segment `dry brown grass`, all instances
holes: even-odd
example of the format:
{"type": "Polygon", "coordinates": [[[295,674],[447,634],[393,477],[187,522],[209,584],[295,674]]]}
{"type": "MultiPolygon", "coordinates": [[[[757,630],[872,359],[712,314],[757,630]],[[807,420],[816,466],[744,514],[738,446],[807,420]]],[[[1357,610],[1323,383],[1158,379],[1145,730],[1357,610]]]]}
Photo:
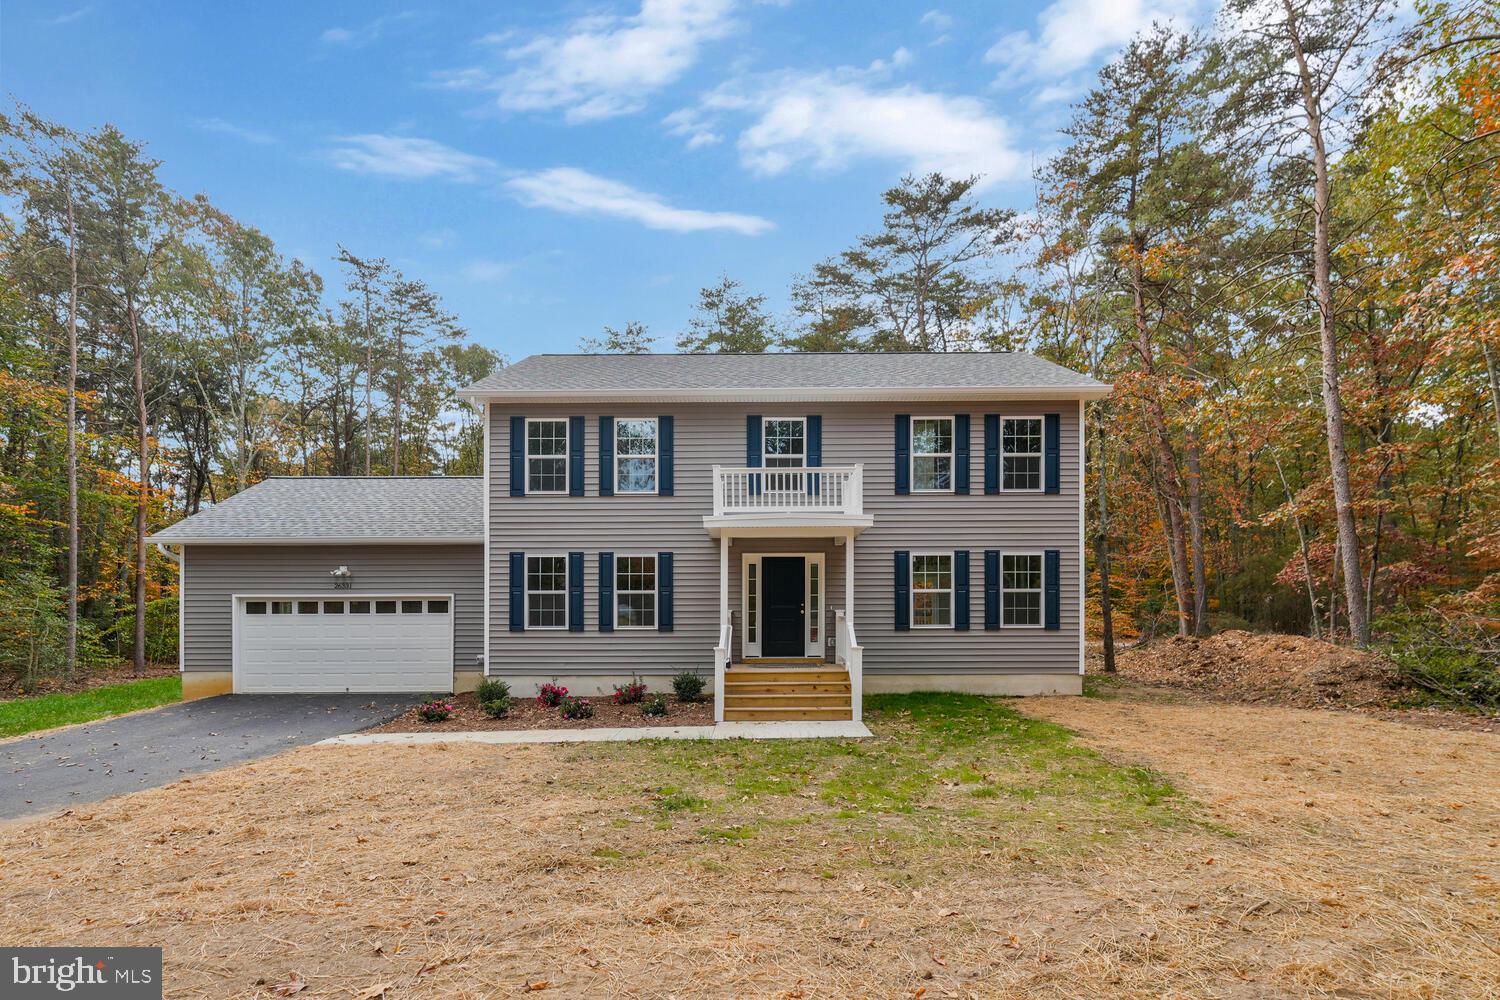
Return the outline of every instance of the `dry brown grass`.
{"type": "Polygon", "coordinates": [[[1229,997],[1492,997],[1500,993],[1496,792],[1500,747],[1490,735],[1433,732],[1346,715],[1275,709],[1050,698],[1018,706],[1077,728],[1109,753],[1164,769],[1206,804],[1200,810],[1140,798],[1150,778],[1119,772],[1057,741],[1028,749],[1029,730],[980,744],[937,744],[894,709],[874,722],[881,739],[856,746],[765,745],[310,748],[0,831],[0,939],[10,944],[157,944],[165,946],[170,997],[259,997],[296,976],[306,996],[357,997],[387,983],[389,997],[506,997],[545,983],[544,997],[1229,997]],[[881,761],[914,771],[912,794],[880,804],[856,779],[892,782],[881,761]],[[798,776],[776,792],[755,791],[757,780],[798,776]],[[843,783],[834,795],[816,772],[837,770],[843,783]]]}

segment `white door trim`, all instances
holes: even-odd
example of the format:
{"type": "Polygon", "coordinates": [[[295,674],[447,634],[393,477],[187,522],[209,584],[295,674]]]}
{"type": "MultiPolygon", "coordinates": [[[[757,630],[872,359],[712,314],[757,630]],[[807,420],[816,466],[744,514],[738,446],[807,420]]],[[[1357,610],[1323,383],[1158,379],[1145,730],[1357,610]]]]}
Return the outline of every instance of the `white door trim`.
{"type": "Polygon", "coordinates": [[[288,592],[284,591],[236,593],[230,594],[232,693],[241,693],[240,619],[242,603],[249,600],[336,600],[429,599],[446,599],[449,603],[449,691],[452,692],[452,683],[456,618],[456,595],[451,592],[428,592],[406,591],[389,592],[335,591],[324,590],[316,592],[288,592]]]}
{"type": "Polygon", "coordinates": [[[741,594],[742,656],[746,658],[761,657],[764,617],[764,601],[758,591],[757,626],[755,643],[749,642],[749,568],[752,563],[756,566],[757,589],[763,586],[763,568],[760,561],[764,558],[804,558],[804,603],[803,624],[804,656],[822,658],[824,653],[823,621],[826,617],[828,584],[825,552],[758,551],[741,553],[741,594]],[[819,590],[819,618],[816,641],[811,638],[813,621],[806,611],[806,602],[809,595],[808,583],[814,563],[818,566],[819,590]]]}

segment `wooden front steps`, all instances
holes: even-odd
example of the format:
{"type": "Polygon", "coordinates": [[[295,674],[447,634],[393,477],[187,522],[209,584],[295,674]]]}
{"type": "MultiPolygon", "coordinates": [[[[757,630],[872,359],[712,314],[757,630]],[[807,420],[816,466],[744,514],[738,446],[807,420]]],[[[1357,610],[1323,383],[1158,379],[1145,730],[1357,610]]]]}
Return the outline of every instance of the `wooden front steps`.
{"type": "Polygon", "coordinates": [[[852,717],[851,686],[845,668],[808,660],[774,661],[776,665],[762,666],[763,660],[737,664],[725,672],[724,721],[850,721],[852,717]],[[785,663],[808,664],[804,666],[790,666],[785,663]]]}

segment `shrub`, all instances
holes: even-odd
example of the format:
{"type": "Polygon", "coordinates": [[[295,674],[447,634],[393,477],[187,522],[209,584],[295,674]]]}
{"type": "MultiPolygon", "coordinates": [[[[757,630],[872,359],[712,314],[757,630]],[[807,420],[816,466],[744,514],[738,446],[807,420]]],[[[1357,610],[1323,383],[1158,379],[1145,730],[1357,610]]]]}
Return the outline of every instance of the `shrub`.
{"type": "Polygon", "coordinates": [[[537,698],[538,703],[547,707],[558,707],[568,696],[568,688],[551,683],[546,683],[539,686],[537,698]]]}
{"type": "Polygon", "coordinates": [[[1404,681],[1426,691],[1434,700],[1493,712],[1500,707],[1500,634],[1487,625],[1486,616],[1452,609],[1428,608],[1421,612],[1411,611],[1388,615],[1375,623],[1375,628],[1386,637],[1388,654],[1397,667],[1404,681]]]}
{"type": "Polygon", "coordinates": [[[697,674],[690,671],[684,671],[674,676],[672,683],[673,688],[679,700],[683,702],[696,702],[701,696],[704,686],[704,679],[697,674]]]}
{"type": "Polygon", "coordinates": [[[488,717],[496,719],[507,717],[512,705],[512,699],[510,695],[506,694],[485,700],[480,703],[481,708],[488,717]]]}
{"type": "Polygon", "coordinates": [[[625,685],[614,685],[613,700],[615,704],[635,704],[641,702],[645,696],[647,688],[646,684],[633,676],[631,682],[625,685]]]}
{"type": "Polygon", "coordinates": [[[477,701],[481,704],[491,701],[510,697],[511,693],[508,683],[502,680],[490,678],[485,678],[480,681],[474,692],[477,701]]]}
{"type": "Polygon", "coordinates": [[[592,718],[594,714],[594,709],[588,699],[572,697],[564,697],[559,706],[562,717],[569,720],[580,720],[592,718]]]}
{"type": "Polygon", "coordinates": [[[668,706],[666,697],[662,694],[657,693],[645,698],[641,703],[641,715],[649,717],[661,717],[667,714],[668,706]]]}
{"type": "Polygon", "coordinates": [[[441,722],[450,719],[456,710],[453,704],[445,701],[436,700],[420,704],[417,710],[420,717],[425,721],[431,723],[441,722]]]}

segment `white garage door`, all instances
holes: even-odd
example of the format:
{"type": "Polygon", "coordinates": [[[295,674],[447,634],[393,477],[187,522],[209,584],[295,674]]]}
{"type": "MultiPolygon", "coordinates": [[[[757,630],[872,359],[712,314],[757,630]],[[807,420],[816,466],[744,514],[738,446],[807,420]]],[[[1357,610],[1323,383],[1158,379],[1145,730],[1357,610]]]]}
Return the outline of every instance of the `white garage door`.
{"type": "Polygon", "coordinates": [[[448,692],[452,691],[453,655],[452,600],[446,596],[361,596],[338,599],[299,597],[272,598],[250,597],[237,600],[236,661],[236,691],[242,693],[311,692],[448,692]]]}

